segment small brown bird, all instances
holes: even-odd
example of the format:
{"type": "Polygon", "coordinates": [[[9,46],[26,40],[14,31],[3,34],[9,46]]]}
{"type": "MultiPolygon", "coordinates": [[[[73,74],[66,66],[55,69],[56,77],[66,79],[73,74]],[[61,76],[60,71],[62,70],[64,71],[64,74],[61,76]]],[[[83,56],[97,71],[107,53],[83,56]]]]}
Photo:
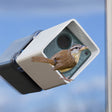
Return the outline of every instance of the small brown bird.
{"type": "MultiPolygon", "coordinates": [[[[88,48],[88,47],[83,45],[77,44],[73,46],[69,49],[67,50],[62,50],[57,53],[52,57],[51,58],[51,59],[43,57],[37,57],[39,56],[33,57],[32,56],[32,61],[35,62],[48,63],[54,66],[53,70],[59,70],[61,73],[66,72],[72,69],[78,62],[80,57],[81,51],[82,51],[88,48]]],[[[71,80],[65,77],[64,76],[63,74],[64,79],[70,81],[71,81],[71,80]]]]}

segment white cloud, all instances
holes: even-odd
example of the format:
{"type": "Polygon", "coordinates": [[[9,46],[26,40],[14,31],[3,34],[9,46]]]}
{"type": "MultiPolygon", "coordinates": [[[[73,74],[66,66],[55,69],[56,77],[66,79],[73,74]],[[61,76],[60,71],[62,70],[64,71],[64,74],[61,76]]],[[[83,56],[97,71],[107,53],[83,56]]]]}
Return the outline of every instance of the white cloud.
{"type": "Polygon", "coordinates": [[[86,93],[93,92],[95,90],[99,92],[102,92],[100,91],[104,92],[105,90],[105,79],[104,75],[99,75],[101,76],[97,75],[94,75],[96,76],[92,75],[95,76],[88,80],[87,79],[85,80],[81,80],[81,83],[79,79],[79,82],[75,83],[75,81],[71,86],[71,90],[72,92],[77,94],[82,93],[86,93]]]}
{"type": "Polygon", "coordinates": [[[17,12],[21,14],[21,13],[25,14],[29,14],[44,15],[68,15],[81,14],[92,13],[96,12],[94,13],[103,12],[104,10],[104,0],[53,0],[55,1],[51,0],[19,0],[17,1],[13,0],[7,1],[9,0],[0,0],[0,13],[4,13],[2,14],[9,13],[17,13],[17,12]]]}
{"type": "Polygon", "coordinates": [[[36,110],[39,112],[40,112],[40,110],[44,112],[44,111],[48,112],[48,109],[54,110],[57,112],[68,112],[69,110],[73,111],[72,110],[79,112],[83,110],[85,112],[87,112],[88,109],[93,110],[94,110],[94,108],[92,107],[98,106],[98,108],[96,108],[95,107],[95,112],[99,112],[99,109],[103,109],[104,107],[103,108],[104,101],[102,101],[103,98],[105,96],[101,95],[106,93],[104,93],[105,91],[105,79],[104,75],[91,75],[95,77],[92,77],[88,79],[90,80],[84,79],[85,80],[80,79],[73,82],[67,85],[63,86],[48,90],[49,91],[44,91],[26,95],[19,95],[13,91],[10,91],[11,88],[7,86],[7,85],[1,78],[0,82],[0,86],[1,84],[5,85],[0,89],[0,109],[4,111],[2,112],[10,112],[14,110],[15,110],[18,112],[21,110],[21,112],[28,111],[26,112],[31,112],[35,110],[36,110]],[[91,96],[98,92],[100,95],[99,99],[99,96],[93,97],[91,96]],[[7,107],[5,111],[6,104],[7,106],[7,107]],[[94,91],[95,89],[97,91],[94,91]],[[94,90],[92,90],[93,88],[94,90]]]}

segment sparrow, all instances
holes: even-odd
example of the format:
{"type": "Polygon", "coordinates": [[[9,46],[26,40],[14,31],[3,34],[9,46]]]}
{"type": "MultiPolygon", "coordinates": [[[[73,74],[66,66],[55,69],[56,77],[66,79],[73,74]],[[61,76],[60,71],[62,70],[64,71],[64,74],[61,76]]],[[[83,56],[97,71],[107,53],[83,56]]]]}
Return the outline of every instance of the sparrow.
{"type": "MultiPolygon", "coordinates": [[[[37,62],[46,63],[50,64],[54,66],[53,69],[54,70],[58,70],[62,73],[66,72],[70,70],[74,67],[76,66],[79,61],[81,53],[83,50],[88,49],[88,47],[84,45],[78,44],[73,45],[70,49],[68,49],[62,50],[57,53],[49,59],[50,58],[40,57],[38,56],[32,57],[32,62],[37,62]]],[[[64,79],[68,81],[72,81],[72,80],[66,77],[62,74],[64,79]]]]}

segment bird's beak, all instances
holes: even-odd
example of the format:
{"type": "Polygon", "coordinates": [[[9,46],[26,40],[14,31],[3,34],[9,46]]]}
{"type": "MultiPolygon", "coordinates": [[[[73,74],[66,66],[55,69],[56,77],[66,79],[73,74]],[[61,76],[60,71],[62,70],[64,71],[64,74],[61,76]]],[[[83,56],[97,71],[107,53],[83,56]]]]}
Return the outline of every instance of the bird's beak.
{"type": "Polygon", "coordinates": [[[82,45],[80,49],[80,51],[82,51],[86,49],[88,49],[88,47],[84,45],[82,45]]]}

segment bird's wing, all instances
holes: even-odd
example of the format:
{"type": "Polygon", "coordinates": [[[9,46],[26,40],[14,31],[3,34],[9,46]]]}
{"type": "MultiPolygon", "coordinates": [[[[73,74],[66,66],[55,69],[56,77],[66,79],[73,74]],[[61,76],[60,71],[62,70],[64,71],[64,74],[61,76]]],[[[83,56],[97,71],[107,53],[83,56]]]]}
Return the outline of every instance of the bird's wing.
{"type": "Polygon", "coordinates": [[[63,57],[67,56],[68,52],[68,50],[64,50],[60,51],[54,55],[51,59],[55,59],[59,60],[61,58],[65,58],[63,57]]]}
{"type": "Polygon", "coordinates": [[[74,56],[72,56],[70,51],[68,50],[65,50],[61,51],[56,54],[52,57],[52,59],[55,58],[57,63],[56,64],[54,67],[55,70],[59,70],[68,69],[69,67],[69,69],[74,67],[76,65],[75,58],[72,57],[74,56]]]}

